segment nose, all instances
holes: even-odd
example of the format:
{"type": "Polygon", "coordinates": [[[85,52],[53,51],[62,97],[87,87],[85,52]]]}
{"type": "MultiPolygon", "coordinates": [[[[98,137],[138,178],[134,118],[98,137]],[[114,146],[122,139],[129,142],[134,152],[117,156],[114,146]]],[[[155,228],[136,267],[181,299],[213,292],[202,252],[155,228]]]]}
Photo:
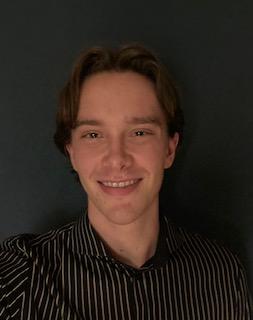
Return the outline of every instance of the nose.
{"type": "Polygon", "coordinates": [[[133,160],[132,156],[129,151],[125,142],[124,139],[116,138],[115,139],[111,139],[108,143],[106,152],[103,161],[104,159],[104,165],[105,165],[118,170],[120,169],[121,170],[130,166],[131,166],[133,160]]]}

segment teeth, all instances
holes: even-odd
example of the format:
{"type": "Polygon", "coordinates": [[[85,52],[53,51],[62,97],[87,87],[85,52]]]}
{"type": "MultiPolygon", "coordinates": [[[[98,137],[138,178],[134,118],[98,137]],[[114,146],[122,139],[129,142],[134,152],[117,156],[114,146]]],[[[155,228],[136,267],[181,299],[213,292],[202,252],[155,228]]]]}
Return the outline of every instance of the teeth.
{"type": "Polygon", "coordinates": [[[118,182],[106,181],[102,182],[103,185],[108,187],[117,188],[122,188],[132,185],[137,182],[137,178],[136,180],[131,180],[118,182]]]}

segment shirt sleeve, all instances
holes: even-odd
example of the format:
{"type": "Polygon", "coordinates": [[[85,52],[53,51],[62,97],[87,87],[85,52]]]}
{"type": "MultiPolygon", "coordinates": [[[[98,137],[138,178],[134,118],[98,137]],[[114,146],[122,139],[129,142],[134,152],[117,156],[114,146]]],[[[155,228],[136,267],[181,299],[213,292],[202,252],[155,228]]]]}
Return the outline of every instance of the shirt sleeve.
{"type": "MultiPolygon", "coordinates": [[[[12,319],[12,318],[8,312],[7,311],[4,305],[3,306],[1,302],[0,305],[0,318],[1,320],[5,320],[12,319]]],[[[1,296],[0,294],[0,298],[1,300],[1,296]]]]}
{"type": "Polygon", "coordinates": [[[29,255],[26,244],[28,238],[24,237],[15,237],[4,242],[2,246],[0,246],[0,320],[15,319],[19,319],[24,305],[25,293],[29,277],[29,255]]]}
{"type": "Polygon", "coordinates": [[[249,291],[248,284],[247,286],[246,276],[243,268],[240,263],[239,265],[238,284],[238,290],[237,311],[237,315],[236,319],[241,320],[252,320],[253,318],[253,310],[252,297],[249,291]]]}
{"type": "Polygon", "coordinates": [[[14,253],[10,254],[10,253],[3,250],[0,250],[0,319],[5,320],[14,318],[11,315],[11,311],[12,299],[10,300],[11,299],[13,290],[11,288],[11,280],[8,281],[8,279],[12,273],[13,272],[12,268],[11,261],[15,260],[14,253]]]}

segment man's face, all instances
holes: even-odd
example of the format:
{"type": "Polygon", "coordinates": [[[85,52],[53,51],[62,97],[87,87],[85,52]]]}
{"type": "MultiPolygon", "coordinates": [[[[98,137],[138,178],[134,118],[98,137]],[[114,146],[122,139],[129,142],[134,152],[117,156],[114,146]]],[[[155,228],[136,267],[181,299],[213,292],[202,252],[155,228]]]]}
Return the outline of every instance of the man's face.
{"type": "Polygon", "coordinates": [[[92,76],[85,81],[81,90],[79,110],[77,118],[77,126],[72,132],[71,142],[67,147],[73,167],[77,172],[82,185],[88,194],[88,213],[90,218],[96,217],[108,222],[120,225],[126,225],[144,217],[158,212],[158,198],[163,176],[164,169],[172,165],[178,140],[178,133],[171,139],[167,134],[166,121],[156,96],[153,83],[145,77],[133,72],[103,72],[92,76]]]}

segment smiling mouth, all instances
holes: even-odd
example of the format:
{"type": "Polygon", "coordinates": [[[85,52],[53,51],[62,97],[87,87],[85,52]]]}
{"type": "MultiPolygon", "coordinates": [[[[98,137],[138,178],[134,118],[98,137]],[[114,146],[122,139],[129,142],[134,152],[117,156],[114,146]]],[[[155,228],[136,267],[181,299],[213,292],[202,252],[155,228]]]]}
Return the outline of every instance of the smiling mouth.
{"type": "Polygon", "coordinates": [[[100,181],[98,182],[102,184],[102,185],[106,187],[117,188],[125,188],[131,186],[135,184],[139,181],[141,180],[139,179],[131,179],[133,180],[119,181],[100,181]]]}

